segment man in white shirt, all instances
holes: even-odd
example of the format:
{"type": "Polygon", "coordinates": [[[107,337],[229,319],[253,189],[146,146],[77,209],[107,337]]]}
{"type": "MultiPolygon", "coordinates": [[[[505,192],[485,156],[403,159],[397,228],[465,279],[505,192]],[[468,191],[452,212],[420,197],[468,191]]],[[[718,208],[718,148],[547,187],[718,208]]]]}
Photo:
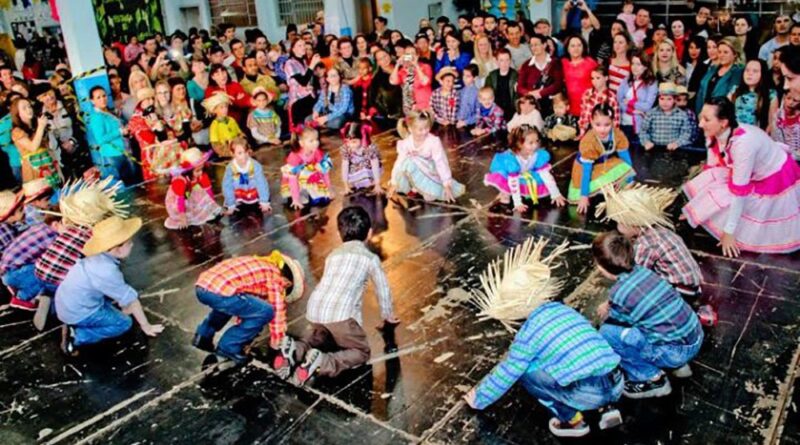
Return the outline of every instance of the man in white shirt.
{"type": "Polygon", "coordinates": [[[766,61],[771,68],[772,61],[772,54],[776,49],[789,44],[789,38],[792,25],[792,20],[788,14],[781,14],[775,18],[774,25],[774,29],[775,37],[769,40],[762,45],[759,51],[759,58],[766,61]]]}

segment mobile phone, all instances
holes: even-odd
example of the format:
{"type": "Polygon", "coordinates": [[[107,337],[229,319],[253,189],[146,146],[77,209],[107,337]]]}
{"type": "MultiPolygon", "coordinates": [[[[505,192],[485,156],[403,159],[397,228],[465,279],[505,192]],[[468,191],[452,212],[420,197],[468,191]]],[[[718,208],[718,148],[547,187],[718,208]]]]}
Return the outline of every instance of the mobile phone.
{"type": "Polygon", "coordinates": [[[411,55],[405,55],[404,54],[403,59],[405,62],[409,62],[413,61],[413,56],[411,55]]]}

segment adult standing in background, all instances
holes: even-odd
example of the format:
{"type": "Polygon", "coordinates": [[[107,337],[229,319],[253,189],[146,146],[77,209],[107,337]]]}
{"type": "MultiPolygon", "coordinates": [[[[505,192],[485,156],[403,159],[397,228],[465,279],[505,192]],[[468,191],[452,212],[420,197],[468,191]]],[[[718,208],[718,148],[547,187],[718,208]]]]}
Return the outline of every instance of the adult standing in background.
{"type": "Polygon", "coordinates": [[[591,73],[598,64],[589,55],[587,44],[582,37],[574,35],[567,38],[565,41],[567,48],[567,56],[561,60],[564,82],[569,100],[570,104],[570,114],[576,116],[580,116],[581,106],[581,100],[585,91],[591,88],[591,73]]]}
{"type": "Polygon", "coordinates": [[[759,58],[766,61],[771,68],[772,64],[772,54],[774,50],[789,44],[789,39],[792,21],[788,14],[781,14],[776,17],[774,21],[773,31],[775,35],[774,37],[766,42],[760,47],[758,55],[759,58]]]}
{"type": "Polygon", "coordinates": [[[530,60],[520,66],[518,77],[517,92],[520,97],[529,94],[536,98],[539,106],[539,110],[543,116],[551,115],[552,107],[551,97],[563,89],[563,77],[562,66],[559,60],[555,60],[551,55],[547,53],[545,44],[547,37],[535,33],[529,40],[532,56],[530,60]]]}
{"type": "Polygon", "coordinates": [[[512,59],[512,67],[516,70],[532,56],[529,46],[522,43],[522,31],[519,23],[512,21],[508,21],[507,30],[508,43],[506,47],[510,54],[512,59]]]}

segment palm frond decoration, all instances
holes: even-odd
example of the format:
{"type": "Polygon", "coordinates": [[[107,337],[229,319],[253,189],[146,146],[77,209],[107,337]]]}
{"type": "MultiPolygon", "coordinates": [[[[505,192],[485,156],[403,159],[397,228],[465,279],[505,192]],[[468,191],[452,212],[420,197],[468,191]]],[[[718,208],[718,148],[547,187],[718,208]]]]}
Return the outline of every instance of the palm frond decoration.
{"type": "Polygon", "coordinates": [[[477,315],[479,320],[495,319],[499,321],[511,332],[515,332],[515,325],[519,325],[535,308],[556,296],[563,286],[563,281],[552,276],[552,270],[561,265],[555,261],[567,251],[568,241],[565,241],[554,249],[549,255],[543,258],[542,254],[549,241],[543,237],[537,239],[530,237],[521,244],[505,252],[502,259],[495,259],[481,275],[481,289],[471,290],[471,301],[479,310],[477,315]]]}
{"type": "Polygon", "coordinates": [[[647,227],[660,226],[672,229],[674,226],[665,211],[677,197],[678,193],[672,189],[647,186],[642,184],[636,184],[617,191],[613,186],[608,186],[602,189],[606,201],[597,206],[595,216],[599,217],[605,213],[604,221],[610,220],[624,225],[636,227],[647,227]]]}

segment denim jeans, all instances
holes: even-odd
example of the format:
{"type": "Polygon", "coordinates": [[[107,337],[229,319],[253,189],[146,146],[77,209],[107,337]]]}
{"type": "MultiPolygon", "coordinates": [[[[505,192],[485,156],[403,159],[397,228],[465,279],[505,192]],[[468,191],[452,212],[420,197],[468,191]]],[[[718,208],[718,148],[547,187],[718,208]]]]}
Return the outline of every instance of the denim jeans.
{"type": "Polygon", "coordinates": [[[608,342],[617,354],[621,356],[621,366],[625,372],[626,379],[632,382],[641,382],[650,380],[658,376],[662,369],[672,369],[679,368],[689,362],[699,352],[704,337],[702,330],[694,343],[681,345],[677,344],[667,344],[655,345],[650,343],[639,329],[632,327],[625,327],[608,323],[601,326],[599,332],[608,342]]]}
{"type": "Polygon", "coordinates": [[[93,314],[72,325],[75,331],[74,342],[75,346],[97,343],[103,340],[120,336],[129,330],[132,325],[132,318],[128,315],[124,314],[112,304],[110,300],[106,300],[103,306],[93,314]]]}
{"type": "Polygon", "coordinates": [[[3,277],[3,283],[8,286],[14,289],[17,298],[24,301],[31,301],[40,293],[43,288],[41,281],[36,277],[34,272],[35,268],[35,264],[28,264],[17,269],[11,270],[6,272],[3,277]]]}
{"type": "Polygon", "coordinates": [[[110,176],[127,184],[132,181],[133,173],[133,166],[130,160],[124,155],[118,156],[102,156],[98,165],[102,179],[110,176]]]}
{"type": "Polygon", "coordinates": [[[206,338],[213,338],[216,333],[224,328],[228,321],[234,316],[241,319],[240,323],[229,328],[218,342],[217,349],[226,355],[238,355],[242,353],[243,347],[251,342],[260,332],[267,323],[273,319],[274,313],[272,305],[254,296],[243,294],[228,296],[219,295],[197,286],[196,290],[198,300],[203,304],[213,309],[197,329],[197,335],[206,338]]]}
{"type": "Polygon", "coordinates": [[[529,393],[535,397],[561,421],[566,422],[572,419],[578,411],[597,409],[618,401],[622,393],[624,382],[622,373],[617,369],[606,375],[589,377],[576,381],[567,386],[562,386],[546,372],[540,369],[526,373],[522,378],[522,384],[529,393]]]}

